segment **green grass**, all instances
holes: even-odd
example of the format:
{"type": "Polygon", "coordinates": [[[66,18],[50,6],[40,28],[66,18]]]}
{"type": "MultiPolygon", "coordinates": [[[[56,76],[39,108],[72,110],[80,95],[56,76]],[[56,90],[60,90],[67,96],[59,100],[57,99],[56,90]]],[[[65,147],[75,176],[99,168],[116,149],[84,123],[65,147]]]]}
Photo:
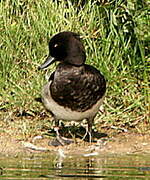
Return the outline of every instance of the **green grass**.
{"type": "MultiPolygon", "coordinates": [[[[68,1],[60,1],[59,5],[51,0],[28,1],[14,0],[2,0],[0,3],[0,44],[1,51],[0,56],[0,113],[1,129],[8,124],[8,128],[13,120],[13,128],[15,121],[17,127],[18,118],[25,126],[26,118],[31,118],[36,128],[33,128],[33,133],[36,133],[37,128],[42,129],[42,125],[38,125],[40,121],[44,126],[45,121],[41,114],[46,111],[41,104],[35,101],[35,98],[39,97],[42,86],[45,82],[44,76],[45,72],[37,71],[38,66],[44,61],[45,57],[48,53],[48,42],[52,35],[61,31],[73,31],[79,33],[82,37],[87,53],[87,63],[92,65],[99,69],[105,76],[107,80],[107,92],[104,104],[105,113],[98,117],[96,122],[97,126],[109,126],[114,125],[120,127],[132,128],[141,132],[149,129],[149,122],[148,117],[150,110],[150,92],[149,87],[150,75],[150,58],[149,54],[150,30],[150,16],[148,12],[150,4],[147,0],[144,4],[139,4],[129,0],[127,5],[121,1],[117,1],[117,3],[112,3],[113,1],[97,5],[94,1],[89,0],[83,9],[78,11],[75,6],[68,1]],[[21,119],[21,115],[26,117],[21,119]],[[33,121],[34,117],[37,121],[33,121]]],[[[32,132],[33,124],[27,128],[22,128],[22,132],[32,132]]],[[[53,66],[50,70],[56,68],[53,66]]]]}

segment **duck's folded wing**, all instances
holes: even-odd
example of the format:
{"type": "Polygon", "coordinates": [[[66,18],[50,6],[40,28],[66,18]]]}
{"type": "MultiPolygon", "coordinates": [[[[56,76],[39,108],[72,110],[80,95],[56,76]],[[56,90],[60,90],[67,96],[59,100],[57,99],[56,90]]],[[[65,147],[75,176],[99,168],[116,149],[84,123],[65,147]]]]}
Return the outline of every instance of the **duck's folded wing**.
{"type": "Polygon", "coordinates": [[[52,97],[58,104],[76,111],[85,111],[91,108],[100,99],[104,96],[106,89],[106,83],[104,77],[100,73],[100,72],[91,66],[85,65],[85,66],[78,68],[64,70],[63,72],[62,68],[60,72],[56,72],[56,77],[51,85],[51,93],[52,97]]]}

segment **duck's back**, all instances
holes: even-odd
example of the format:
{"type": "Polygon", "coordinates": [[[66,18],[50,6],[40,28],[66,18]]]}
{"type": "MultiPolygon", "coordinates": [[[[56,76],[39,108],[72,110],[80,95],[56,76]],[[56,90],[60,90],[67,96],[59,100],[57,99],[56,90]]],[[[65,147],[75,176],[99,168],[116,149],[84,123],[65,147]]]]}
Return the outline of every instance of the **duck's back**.
{"type": "Polygon", "coordinates": [[[59,64],[56,70],[52,76],[51,77],[52,82],[50,88],[52,98],[60,105],[64,107],[70,108],[73,111],[83,112],[91,108],[99,100],[104,96],[106,89],[106,83],[104,77],[98,70],[93,67],[88,65],[78,66],[73,66],[68,64],[62,63],[60,64],[59,64]]]}

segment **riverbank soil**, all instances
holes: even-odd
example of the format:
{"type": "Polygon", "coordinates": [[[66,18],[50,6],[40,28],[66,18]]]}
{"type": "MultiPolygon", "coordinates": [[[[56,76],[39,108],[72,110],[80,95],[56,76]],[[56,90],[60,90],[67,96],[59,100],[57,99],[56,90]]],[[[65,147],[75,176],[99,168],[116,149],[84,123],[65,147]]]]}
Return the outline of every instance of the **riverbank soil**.
{"type": "MultiPolygon", "coordinates": [[[[48,144],[51,139],[51,141],[55,140],[54,133],[47,130],[39,125],[37,121],[36,129],[31,129],[33,121],[29,121],[23,122],[19,121],[9,123],[1,124],[0,143],[0,154],[11,155],[25,154],[49,152],[53,151],[57,151],[61,148],[63,150],[68,153],[103,153],[120,154],[143,153],[150,153],[150,135],[148,134],[139,133],[131,131],[130,130],[125,132],[120,132],[120,129],[113,129],[108,131],[103,129],[103,133],[99,133],[102,137],[95,138],[95,142],[89,143],[84,141],[80,138],[72,139],[76,142],[70,145],[62,146],[49,146],[48,144]],[[23,133],[23,129],[27,128],[23,133]],[[28,124],[28,128],[22,126],[27,126],[28,124]]],[[[46,122],[45,125],[46,127],[46,122]]]]}

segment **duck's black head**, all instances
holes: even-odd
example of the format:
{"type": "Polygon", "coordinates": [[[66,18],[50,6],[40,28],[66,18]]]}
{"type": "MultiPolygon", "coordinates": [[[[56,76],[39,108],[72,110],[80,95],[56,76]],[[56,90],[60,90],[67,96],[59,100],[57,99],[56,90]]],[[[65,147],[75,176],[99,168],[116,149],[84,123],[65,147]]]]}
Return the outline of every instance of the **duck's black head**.
{"type": "Polygon", "coordinates": [[[83,45],[78,34],[71,32],[61,32],[52,37],[52,38],[49,43],[49,55],[45,62],[38,68],[43,69],[47,67],[51,64],[56,61],[64,62],[75,66],[79,66],[84,64],[86,59],[85,50],[83,45]]]}

